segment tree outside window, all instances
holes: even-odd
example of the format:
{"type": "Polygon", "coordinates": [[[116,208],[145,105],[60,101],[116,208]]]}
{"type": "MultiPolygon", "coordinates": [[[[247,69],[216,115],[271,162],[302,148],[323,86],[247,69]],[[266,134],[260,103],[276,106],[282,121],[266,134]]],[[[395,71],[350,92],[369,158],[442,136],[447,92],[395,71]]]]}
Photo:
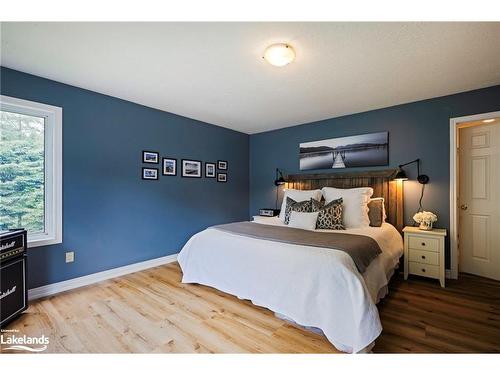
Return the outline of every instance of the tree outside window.
{"type": "Polygon", "coordinates": [[[0,230],[24,227],[31,233],[42,233],[45,229],[44,154],[44,118],[4,111],[0,111],[0,230]]]}

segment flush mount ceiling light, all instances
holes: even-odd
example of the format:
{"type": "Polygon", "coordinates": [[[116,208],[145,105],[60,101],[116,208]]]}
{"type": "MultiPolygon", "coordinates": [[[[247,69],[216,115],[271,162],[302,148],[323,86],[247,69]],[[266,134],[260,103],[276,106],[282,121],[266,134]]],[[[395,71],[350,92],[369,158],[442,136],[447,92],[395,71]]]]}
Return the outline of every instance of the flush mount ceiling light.
{"type": "Polygon", "coordinates": [[[490,123],[495,121],[495,119],[487,119],[482,121],[484,122],[482,123],[490,123]]]}
{"type": "Polygon", "coordinates": [[[286,65],[292,62],[295,58],[295,52],[293,48],[289,44],[283,43],[277,43],[273,44],[266,48],[263,58],[273,66],[281,67],[286,65]]]}

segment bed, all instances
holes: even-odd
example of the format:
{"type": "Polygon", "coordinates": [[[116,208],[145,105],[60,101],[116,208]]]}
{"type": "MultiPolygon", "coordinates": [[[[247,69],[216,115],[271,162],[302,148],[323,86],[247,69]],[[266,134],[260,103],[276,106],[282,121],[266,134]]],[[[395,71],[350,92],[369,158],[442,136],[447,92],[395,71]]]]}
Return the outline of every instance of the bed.
{"type": "MultiPolygon", "coordinates": [[[[212,227],[196,234],[187,242],[177,258],[183,272],[182,283],[200,283],[250,301],[256,305],[268,308],[278,316],[310,329],[320,330],[338,350],[350,353],[364,352],[369,350],[382,330],[376,303],[386,295],[388,283],[398,263],[403,251],[403,244],[400,232],[402,225],[402,189],[400,183],[391,180],[395,170],[386,170],[373,172],[288,176],[288,186],[294,189],[307,190],[328,186],[347,188],[369,186],[373,188],[375,196],[383,197],[386,201],[387,219],[380,227],[351,228],[342,231],[315,230],[320,233],[339,232],[353,236],[359,235],[371,238],[380,246],[381,253],[361,272],[351,256],[340,250],[282,242],[232,233],[212,227]]],[[[278,217],[272,218],[257,218],[252,228],[270,228],[286,226],[278,217]]]]}

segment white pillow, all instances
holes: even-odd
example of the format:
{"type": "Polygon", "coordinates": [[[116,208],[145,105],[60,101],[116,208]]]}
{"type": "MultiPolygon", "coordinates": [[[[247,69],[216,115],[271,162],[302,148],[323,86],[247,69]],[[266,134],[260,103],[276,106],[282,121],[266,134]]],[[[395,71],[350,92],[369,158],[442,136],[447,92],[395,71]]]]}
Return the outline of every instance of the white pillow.
{"type": "Polygon", "coordinates": [[[370,198],[373,193],[373,189],[369,187],[347,189],[343,189],[328,187],[324,187],[322,190],[323,195],[327,204],[336,199],[343,198],[343,221],[346,228],[351,228],[368,227],[370,223],[368,213],[368,203],[370,198]]]}
{"type": "Polygon", "coordinates": [[[319,201],[321,200],[322,194],[321,190],[317,189],[318,190],[302,190],[288,189],[284,189],[283,201],[282,202],[281,209],[279,217],[283,221],[285,220],[286,198],[289,197],[294,200],[298,202],[309,200],[312,198],[319,201]]]}
{"type": "Polygon", "coordinates": [[[316,228],[316,224],[319,212],[308,213],[302,212],[292,211],[290,217],[288,226],[295,228],[309,230],[313,230],[316,228]]]}

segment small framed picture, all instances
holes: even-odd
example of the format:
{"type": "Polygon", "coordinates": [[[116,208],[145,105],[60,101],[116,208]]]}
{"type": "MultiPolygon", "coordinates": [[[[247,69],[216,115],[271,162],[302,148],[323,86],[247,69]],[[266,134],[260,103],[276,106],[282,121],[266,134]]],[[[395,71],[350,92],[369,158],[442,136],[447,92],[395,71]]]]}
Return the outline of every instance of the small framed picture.
{"type": "Polygon", "coordinates": [[[205,177],[208,178],[215,178],[216,176],[216,164],[214,163],[205,162],[205,177]]]}
{"type": "Polygon", "coordinates": [[[227,161],[219,160],[218,159],[218,164],[217,169],[222,170],[228,170],[228,163],[227,161]]]}
{"type": "Polygon", "coordinates": [[[227,174],[225,173],[218,173],[217,176],[217,181],[219,182],[223,182],[223,183],[227,182],[227,174]]]}
{"type": "Polygon", "coordinates": [[[158,169],[156,168],[142,168],[142,179],[145,180],[158,180],[158,169]]]}
{"type": "Polygon", "coordinates": [[[194,160],[190,160],[182,159],[182,177],[201,178],[202,176],[202,162],[200,161],[194,160]]]}
{"type": "Polygon", "coordinates": [[[143,151],[142,153],[143,163],[147,163],[158,164],[159,162],[159,153],[157,152],[147,151],[143,151]]]}
{"type": "Polygon", "coordinates": [[[176,176],[177,174],[177,159],[167,158],[162,158],[162,163],[163,167],[162,174],[166,176],[176,176]]]}

